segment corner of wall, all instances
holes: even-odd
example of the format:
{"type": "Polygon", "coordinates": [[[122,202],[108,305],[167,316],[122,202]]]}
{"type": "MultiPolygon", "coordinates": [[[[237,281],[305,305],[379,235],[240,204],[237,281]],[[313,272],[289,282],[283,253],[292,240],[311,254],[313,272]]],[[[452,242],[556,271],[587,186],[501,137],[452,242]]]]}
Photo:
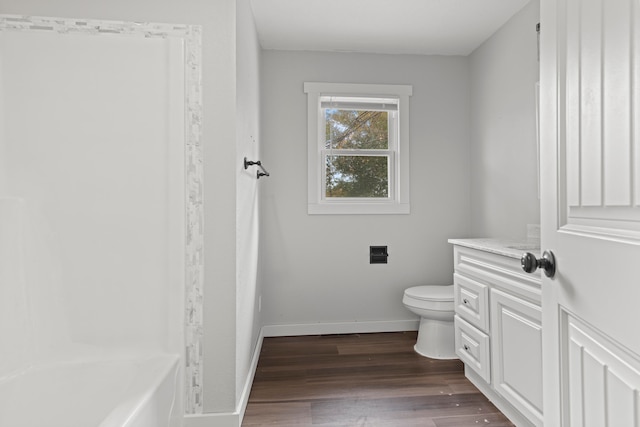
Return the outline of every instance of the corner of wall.
{"type": "Polygon", "coordinates": [[[535,84],[539,77],[539,64],[537,60],[537,40],[536,25],[539,21],[539,0],[532,0],[469,56],[471,123],[470,150],[471,196],[471,236],[523,238],[526,234],[526,224],[539,223],[539,203],[536,190],[538,176],[536,159],[535,98],[535,84]],[[534,191],[522,191],[531,187],[534,191]]]}

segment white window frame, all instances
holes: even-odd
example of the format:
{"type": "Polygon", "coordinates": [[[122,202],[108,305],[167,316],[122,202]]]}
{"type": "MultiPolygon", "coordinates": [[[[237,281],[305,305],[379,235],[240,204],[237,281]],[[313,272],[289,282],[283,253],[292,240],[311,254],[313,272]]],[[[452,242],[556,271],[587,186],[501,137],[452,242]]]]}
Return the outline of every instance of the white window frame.
{"type": "Polygon", "coordinates": [[[393,85],[305,82],[303,87],[308,99],[308,214],[410,214],[409,183],[409,98],[412,94],[412,85],[393,85]],[[340,150],[340,154],[351,155],[389,155],[389,198],[324,198],[326,166],[323,160],[330,150],[325,149],[325,119],[321,105],[321,98],[326,96],[368,98],[393,98],[398,100],[397,119],[398,129],[390,129],[389,150],[340,150]]]}

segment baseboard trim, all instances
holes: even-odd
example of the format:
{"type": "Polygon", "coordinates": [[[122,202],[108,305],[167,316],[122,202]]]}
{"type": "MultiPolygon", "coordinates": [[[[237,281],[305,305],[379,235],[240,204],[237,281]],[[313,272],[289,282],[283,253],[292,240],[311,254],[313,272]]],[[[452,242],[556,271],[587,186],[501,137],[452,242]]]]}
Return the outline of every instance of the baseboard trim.
{"type": "Polygon", "coordinates": [[[254,352],[252,358],[251,365],[237,406],[235,412],[220,413],[190,414],[184,416],[184,427],[241,427],[255,375],[264,337],[264,328],[261,328],[254,352]]]}
{"type": "Polygon", "coordinates": [[[256,372],[264,337],[264,327],[261,328],[252,358],[250,369],[246,379],[237,409],[237,412],[239,416],[239,426],[241,426],[248,402],[253,382],[256,372]]]}
{"type": "Polygon", "coordinates": [[[272,325],[267,325],[262,328],[263,337],[294,336],[336,334],[363,333],[412,331],[418,330],[419,322],[416,318],[411,320],[381,321],[347,322],[337,323],[290,324],[272,325]]]}
{"type": "Polygon", "coordinates": [[[235,413],[209,413],[205,414],[190,414],[184,416],[184,427],[239,427],[241,424],[239,414],[235,413]]]}

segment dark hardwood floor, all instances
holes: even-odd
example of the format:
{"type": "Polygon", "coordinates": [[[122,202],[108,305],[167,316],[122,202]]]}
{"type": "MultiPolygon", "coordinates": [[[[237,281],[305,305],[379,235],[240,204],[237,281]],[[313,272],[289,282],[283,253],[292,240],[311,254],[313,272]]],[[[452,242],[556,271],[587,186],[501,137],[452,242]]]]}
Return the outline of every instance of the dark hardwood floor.
{"type": "Polygon", "coordinates": [[[329,426],[460,427],[473,426],[514,427],[464,376],[462,363],[458,360],[434,360],[419,356],[413,350],[417,332],[389,333],[265,338],[242,426],[277,426],[282,427],[329,426]]]}

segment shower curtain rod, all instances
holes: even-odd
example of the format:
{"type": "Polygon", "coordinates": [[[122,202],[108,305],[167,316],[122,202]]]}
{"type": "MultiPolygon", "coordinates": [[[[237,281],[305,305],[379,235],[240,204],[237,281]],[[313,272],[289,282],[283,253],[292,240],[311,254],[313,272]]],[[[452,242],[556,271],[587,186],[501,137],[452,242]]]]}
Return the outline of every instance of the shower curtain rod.
{"type": "Polygon", "coordinates": [[[262,171],[258,170],[256,173],[257,179],[260,179],[261,176],[270,176],[270,175],[266,170],[263,165],[262,165],[260,160],[256,161],[251,161],[244,157],[244,167],[245,171],[248,167],[248,166],[255,165],[259,166],[262,171]]]}

